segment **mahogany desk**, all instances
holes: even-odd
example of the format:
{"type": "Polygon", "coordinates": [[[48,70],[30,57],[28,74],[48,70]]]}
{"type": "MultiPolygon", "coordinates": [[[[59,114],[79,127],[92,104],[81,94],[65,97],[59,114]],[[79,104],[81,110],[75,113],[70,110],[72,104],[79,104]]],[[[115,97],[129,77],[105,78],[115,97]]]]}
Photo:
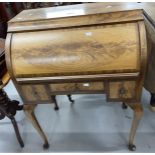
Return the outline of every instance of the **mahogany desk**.
{"type": "Polygon", "coordinates": [[[131,127],[128,146],[130,150],[135,150],[136,147],[133,143],[134,137],[143,111],[140,101],[147,61],[147,48],[146,35],[142,8],[136,5],[124,3],[120,5],[103,3],[88,3],[90,4],[85,4],[28,10],[23,11],[14,18],[8,22],[8,31],[6,43],[6,60],[9,73],[24,103],[25,114],[34,126],[44,141],[44,146],[46,149],[49,145],[46,137],[35,117],[34,108],[36,104],[42,104],[52,102],[51,97],[52,95],[63,94],[78,94],[103,93],[107,94],[107,101],[119,102],[123,102],[132,108],[134,112],[133,122],[131,127]]]}

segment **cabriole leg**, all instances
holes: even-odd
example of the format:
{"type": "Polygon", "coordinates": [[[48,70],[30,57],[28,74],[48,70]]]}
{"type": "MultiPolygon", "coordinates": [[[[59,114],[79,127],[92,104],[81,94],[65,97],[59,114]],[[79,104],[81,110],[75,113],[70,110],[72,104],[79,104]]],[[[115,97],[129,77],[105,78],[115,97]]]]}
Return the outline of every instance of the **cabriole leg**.
{"type": "Polygon", "coordinates": [[[137,128],[143,113],[143,109],[141,104],[139,103],[126,103],[127,105],[131,107],[134,112],[134,115],[131,128],[129,138],[129,142],[128,146],[129,150],[134,151],[136,150],[136,147],[133,143],[137,128]]]}
{"type": "Polygon", "coordinates": [[[24,112],[27,118],[32,124],[34,127],[38,132],[44,141],[44,145],[42,146],[46,149],[49,148],[48,140],[47,140],[46,136],[43,131],[41,127],[38,122],[34,113],[34,110],[36,105],[24,105],[24,112]]]}

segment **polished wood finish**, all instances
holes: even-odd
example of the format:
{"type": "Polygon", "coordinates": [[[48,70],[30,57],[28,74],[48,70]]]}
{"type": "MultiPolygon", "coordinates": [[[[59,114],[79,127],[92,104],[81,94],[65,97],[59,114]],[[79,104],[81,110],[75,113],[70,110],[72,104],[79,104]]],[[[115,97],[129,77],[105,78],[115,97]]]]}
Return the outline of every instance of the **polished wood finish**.
{"type": "Polygon", "coordinates": [[[44,140],[47,144],[47,140],[35,119],[33,112],[35,104],[52,102],[51,99],[55,100],[55,95],[67,94],[65,95],[76,94],[99,93],[106,93],[108,101],[119,101],[124,102],[134,110],[134,117],[129,140],[129,149],[134,148],[133,140],[140,117],[142,114],[140,100],[146,67],[147,61],[147,48],[145,28],[142,8],[136,3],[128,4],[130,5],[117,3],[113,5],[109,3],[102,5],[104,3],[94,3],[90,4],[85,4],[67,7],[41,9],[25,11],[20,14],[9,22],[8,34],[6,46],[7,53],[6,57],[8,70],[13,81],[26,106],[28,106],[25,111],[32,122],[33,123],[44,140]]]}
{"type": "Polygon", "coordinates": [[[130,130],[129,139],[129,150],[135,151],[136,147],[134,144],[134,139],[136,132],[138,126],[143,113],[143,109],[141,104],[140,102],[130,103],[128,101],[127,105],[133,110],[134,114],[134,115],[131,128],[130,130]]]}
{"type": "Polygon", "coordinates": [[[111,102],[113,100],[114,102],[114,100],[118,101],[119,100],[121,101],[127,99],[131,99],[131,100],[135,98],[136,90],[136,82],[134,81],[123,81],[119,82],[121,81],[117,82],[116,81],[114,82],[110,82],[109,85],[109,93],[108,91],[109,97],[108,95],[109,101],[111,98],[111,102]]]}
{"type": "Polygon", "coordinates": [[[86,75],[111,73],[138,72],[139,70],[139,51],[138,44],[139,40],[138,35],[138,27],[137,23],[129,23],[127,24],[118,24],[114,25],[80,28],[58,30],[44,31],[40,31],[23,33],[19,33],[13,34],[12,39],[12,51],[14,51],[12,54],[12,65],[14,72],[15,77],[19,78],[22,77],[33,77],[33,75],[38,76],[55,76],[78,75],[86,75]],[[131,34],[129,39],[128,34],[131,34]],[[50,41],[53,44],[49,44],[50,41]],[[34,38],[39,38],[35,40],[34,38]],[[36,43],[40,42],[40,44],[36,43]],[[59,57],[56,56],[59,55],[59,57]]]}
{"type": "Polygon", "coordinates": [[[25,101],[30,102],[43,101],[47,102],[51,101],[51,99],[47,92],[46,87],[45,85],[41,85],[37,84],[39,85],[22,85],[20,88],[24,96],[23,96],[25,100],[25,101]]]}
{"type": "Polygon", "coordinates": [[[34,9],[23,11],[21,13],[11,20],[9,22],[8,32],[25,31],[34,30],[38,30],[56,28],[60,28],[78,26],[90,25],[99,24],[115,23],[120,22],[126,22],[133,21],[142,20],[142,8],[135,3],[131,4],[130,3],[121,5],[109,3],[96,3],[92,4],[84,4],[68,6],[55,7],[42,9],[34,9]],[[78,18],[74,18],[77,17],[78,15],[78,18]],[[122,14],[123,11],[123,16],[122,14]]]}
{"type": "Polygon", "coordinates": [[[94,90],[98,91],[96,90],[102,90],[103,92],[104,88],[104,83],[102,82],[88,82],[84,83],[71,83],[55,84],[50,84],[51,92],[67,91],[71,91],[69,92],[76,91],[85,91],[94,90]]]}
{"type": "Polygon", "coordinates": [[[49,20],[37,21],[37,22],[34,26],[34,21],[28,22],[15,22],[8,23],[9,25],[8,32],[18,32],[22,31],[41,30],[47,30],[52,28],[55,29],[63,28],[85,26],[89,25],[106,24],[110,23],[113,24],[121,22],[125,22],[132,21],[142,20],[142,16],[141,15],[142,11],[140,9],[139,11],[135,11],[125,12],[124,13],[123,17],[121,12],[119,12],[106,14],[102,14],[97,16],[95,15],[91,15],[92,17],[91,19],[87,16],[80,17],[80,15],[78,21],[76,18],[72,17],[68,19],[69,18],[58,19],[60,20],[53,19],[55,20],[49,20]],[[52,25],[51,23],[52,21],[52,25]],[[81,22],[82,21],[84,22],[81,22]]]}
{"type": "Polygon", "coordinates": [[[59,20],[59,18],[79,16],[88,15],[99,14],[110,13],[115,12],[115,13],[123,11],[133,10],[138,9],[143,9],[136,3],[95,3],[91,4],[87,3],[89,4],[71,5],[67,6],[53,7],[36,9],[32,9],[23,11],[14,18],[9,21],[12,22],[18,22],[35,21],[46,20],[58,18],[59,20]]]}
{"type": "Polygon", "coordinates": [[[37,130],[40,135],[44,140],[44,148],[48,148],[49,146],[48,141],[45,134],[44,133],[42,129],[39,124],[39,122],[38,122],[34,112],[34,110],[36,106],[37,105],[26,105],[25,103],[24,107],[24,111],[26,116],[32,124],[36,130],[37,130]]]}

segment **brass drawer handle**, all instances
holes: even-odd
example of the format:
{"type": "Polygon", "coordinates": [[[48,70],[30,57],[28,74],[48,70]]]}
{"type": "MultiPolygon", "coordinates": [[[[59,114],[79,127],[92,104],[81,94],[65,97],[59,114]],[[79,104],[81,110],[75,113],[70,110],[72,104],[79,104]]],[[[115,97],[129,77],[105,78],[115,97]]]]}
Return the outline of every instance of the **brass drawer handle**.
{"type": "Polygon", "coordinates": [[[83,83],[82,86],[85,87],[89,87],[90,85],[90,83],[83,83]]]}

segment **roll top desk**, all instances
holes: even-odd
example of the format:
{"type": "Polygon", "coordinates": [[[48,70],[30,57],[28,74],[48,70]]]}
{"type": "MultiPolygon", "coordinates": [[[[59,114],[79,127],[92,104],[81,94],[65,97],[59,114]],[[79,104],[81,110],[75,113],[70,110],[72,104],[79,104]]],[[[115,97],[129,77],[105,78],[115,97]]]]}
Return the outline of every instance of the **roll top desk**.
{"type": "Polygon", "coordinates": [[[147,50],[145,29],[143,15],[143,10],[139,7],[133,5],[111,6],[99,3],[93,3],[91,4],[84,4],[68,6],[49,8],[27,10],[20,13],[8,23],[8,31],[6,45],[6,58],[8,71],[20,95],[23,100],[26,114],[44,140],[44,147],[48,147],[48,142],[46,137],[36,119],[33,111],[36,104],[51,103],[51,96],[65,94],[86,94],[94,93],[107,94],[107,101],[122,102],[130,106],[135,111],[129,138],[129,149],[134,151],[135,147],[133,141],[137,126],[142,114],[142,108],[140,101],[146,66],[147,56],[147,50]]]}

